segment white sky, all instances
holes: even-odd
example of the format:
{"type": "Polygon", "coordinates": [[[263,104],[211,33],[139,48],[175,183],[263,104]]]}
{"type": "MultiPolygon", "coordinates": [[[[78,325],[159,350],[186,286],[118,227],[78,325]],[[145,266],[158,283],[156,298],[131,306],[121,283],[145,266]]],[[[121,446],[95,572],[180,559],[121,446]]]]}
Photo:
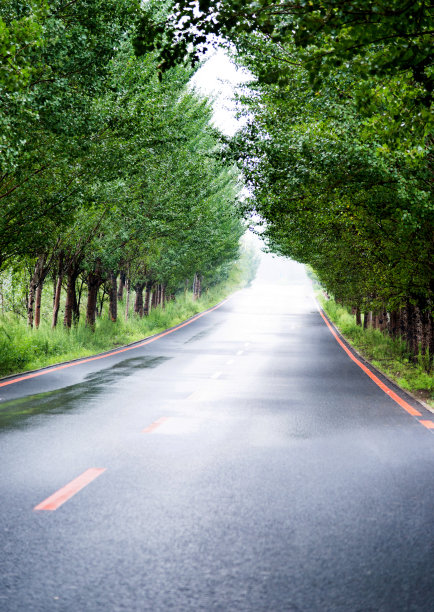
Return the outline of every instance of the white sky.
{"type": "Polygon", "coordinates": [[[245,71],[239,70],[230,61],[223,49],[217,49],[206,62],[197,72],[192,79],[192,85],[200,92],[214,99],[214,123],[225,135],[232,136],[242,123],[236,119],[236,106],[233,98],[236,87],[242,83],[249,80],[249,76],[245,71]]]}

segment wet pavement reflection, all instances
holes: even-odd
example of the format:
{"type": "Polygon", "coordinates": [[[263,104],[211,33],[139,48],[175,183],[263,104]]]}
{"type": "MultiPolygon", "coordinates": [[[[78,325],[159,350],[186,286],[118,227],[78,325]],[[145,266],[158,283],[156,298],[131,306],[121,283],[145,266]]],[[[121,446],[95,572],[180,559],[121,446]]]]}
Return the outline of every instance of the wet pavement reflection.
{"type": "Polygon", "coordinates": [[[113,385],[143,369],[155,368],[172,357],[166,356],[142,356],[124,360],[115,364],[111,367],[88,374],[83,382],[66,387],[58,390],[41,393],[0,403],[0,429],[20,428],[27,425],[30,417],[42,414],[49,414],[53,415],[62,414],[78,408],[113,388],[113,385]]]}

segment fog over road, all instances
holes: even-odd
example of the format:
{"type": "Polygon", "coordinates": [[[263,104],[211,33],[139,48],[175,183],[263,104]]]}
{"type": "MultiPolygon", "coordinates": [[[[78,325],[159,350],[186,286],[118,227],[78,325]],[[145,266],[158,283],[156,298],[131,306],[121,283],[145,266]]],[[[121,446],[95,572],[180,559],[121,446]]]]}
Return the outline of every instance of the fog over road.
{"type": "Polygon", "coordinates": [[[400,393],[420,415],[411,415],[375,384],[336,342],[314,304],[310,282],[300,264],[266,257],[255,282],[216,310],[143,347],[0,387],[1,543],[0,574],[0,610],[9,612],[180,611],[431,611],[434,604],[434,487],[434,435],[422,422],[434,420],[433,415],[400,393]]]}

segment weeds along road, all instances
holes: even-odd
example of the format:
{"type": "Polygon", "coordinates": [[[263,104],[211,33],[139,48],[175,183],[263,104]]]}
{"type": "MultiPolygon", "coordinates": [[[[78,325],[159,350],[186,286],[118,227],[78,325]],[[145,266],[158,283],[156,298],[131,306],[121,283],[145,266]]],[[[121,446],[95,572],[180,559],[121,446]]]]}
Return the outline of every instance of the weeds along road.
{"type": "Polygon", "coordinates": [[[0,416],[1,511],[0,609],[6,611],[233,611],[383,611],[431,610],[434,599],[433,547],[434,457],[433,415],[403,396],[405,409],[379,388],[336,342],[313,303],[310,284],[301,265],[276,261],[264,265],[255,284],[232,297],[227,303],[190,324],[143,347],[1,387],[0,416]]]}

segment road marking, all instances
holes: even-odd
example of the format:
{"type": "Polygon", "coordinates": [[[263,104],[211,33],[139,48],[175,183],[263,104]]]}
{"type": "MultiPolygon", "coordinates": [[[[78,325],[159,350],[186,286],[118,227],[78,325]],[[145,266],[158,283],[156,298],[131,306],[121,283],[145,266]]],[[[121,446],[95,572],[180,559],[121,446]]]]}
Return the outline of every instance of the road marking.
{"type": "Polygon", "coordinates": [[[116,355],[128,351],[140,348],[180,329],[194,322],[200,318],[208,314],[221,307],[233,297],[232,295],[214,307],[207,310],[178,325],[150,338],[132,345],[121,348],[104,354],[82,359],[52,367],[48,367],[13,379],[0,382],[0,387],[2,387],[33,378],[37,377],[56,371],[102,359],[116,355]]]}
{"type": "Polygon", "coordinates": [[[229,359],[226,363],[226,365],[230,365],[229,366],[233,364],[234,364],[235,360],[233,359],[229,359]]]}
{"type": "Polygon", "coordinates": [[[242,350],[238,350],[240,351],[237,351],[236,355],[238,356],[242,355],[244,351],[242,350]]]}
{"type": "Polygon", "coordinates": [[[142,433],[151,433],[160,426],[168,420],[168,417],[161,417],[161,418],[151,424],[147,427],[142,430],[142,433]]]}
{"type": "Polygon", "coordinates": [[[41,510],[54,511],[100,475],[107,469],[105,468],[90,468],[59,490],[39,504],[33,508],[36,510],[41,510]]]}
{"type": "Polygon", "coordinates": [[[244,345],[247,349],[250,345],[250,342],[245,342],[244,345]]]}
{"type": "Polygon", "coordinates": [[[320,314],[335,339],[348,355],[382,390],[412,416],[421,416],[423,415],[404,400],[385,384],[368,368],[359,360],[354,355],[346,346],[342,340],[339,337],[321,310],[320,309],[320,314]]]}
{"type": "Polygon", "coordinates": [[[434,429],[434,422],[430,420],[419,420],[419,422],[427,428],[430,429],[434,429]]]}
{"type": "Polygon", "coordinates": [[[214,379],[216,379],[220,377],[222,373],[221,371],[218,371],[213,374],[212,374],[211,378],[214,379]]]}

